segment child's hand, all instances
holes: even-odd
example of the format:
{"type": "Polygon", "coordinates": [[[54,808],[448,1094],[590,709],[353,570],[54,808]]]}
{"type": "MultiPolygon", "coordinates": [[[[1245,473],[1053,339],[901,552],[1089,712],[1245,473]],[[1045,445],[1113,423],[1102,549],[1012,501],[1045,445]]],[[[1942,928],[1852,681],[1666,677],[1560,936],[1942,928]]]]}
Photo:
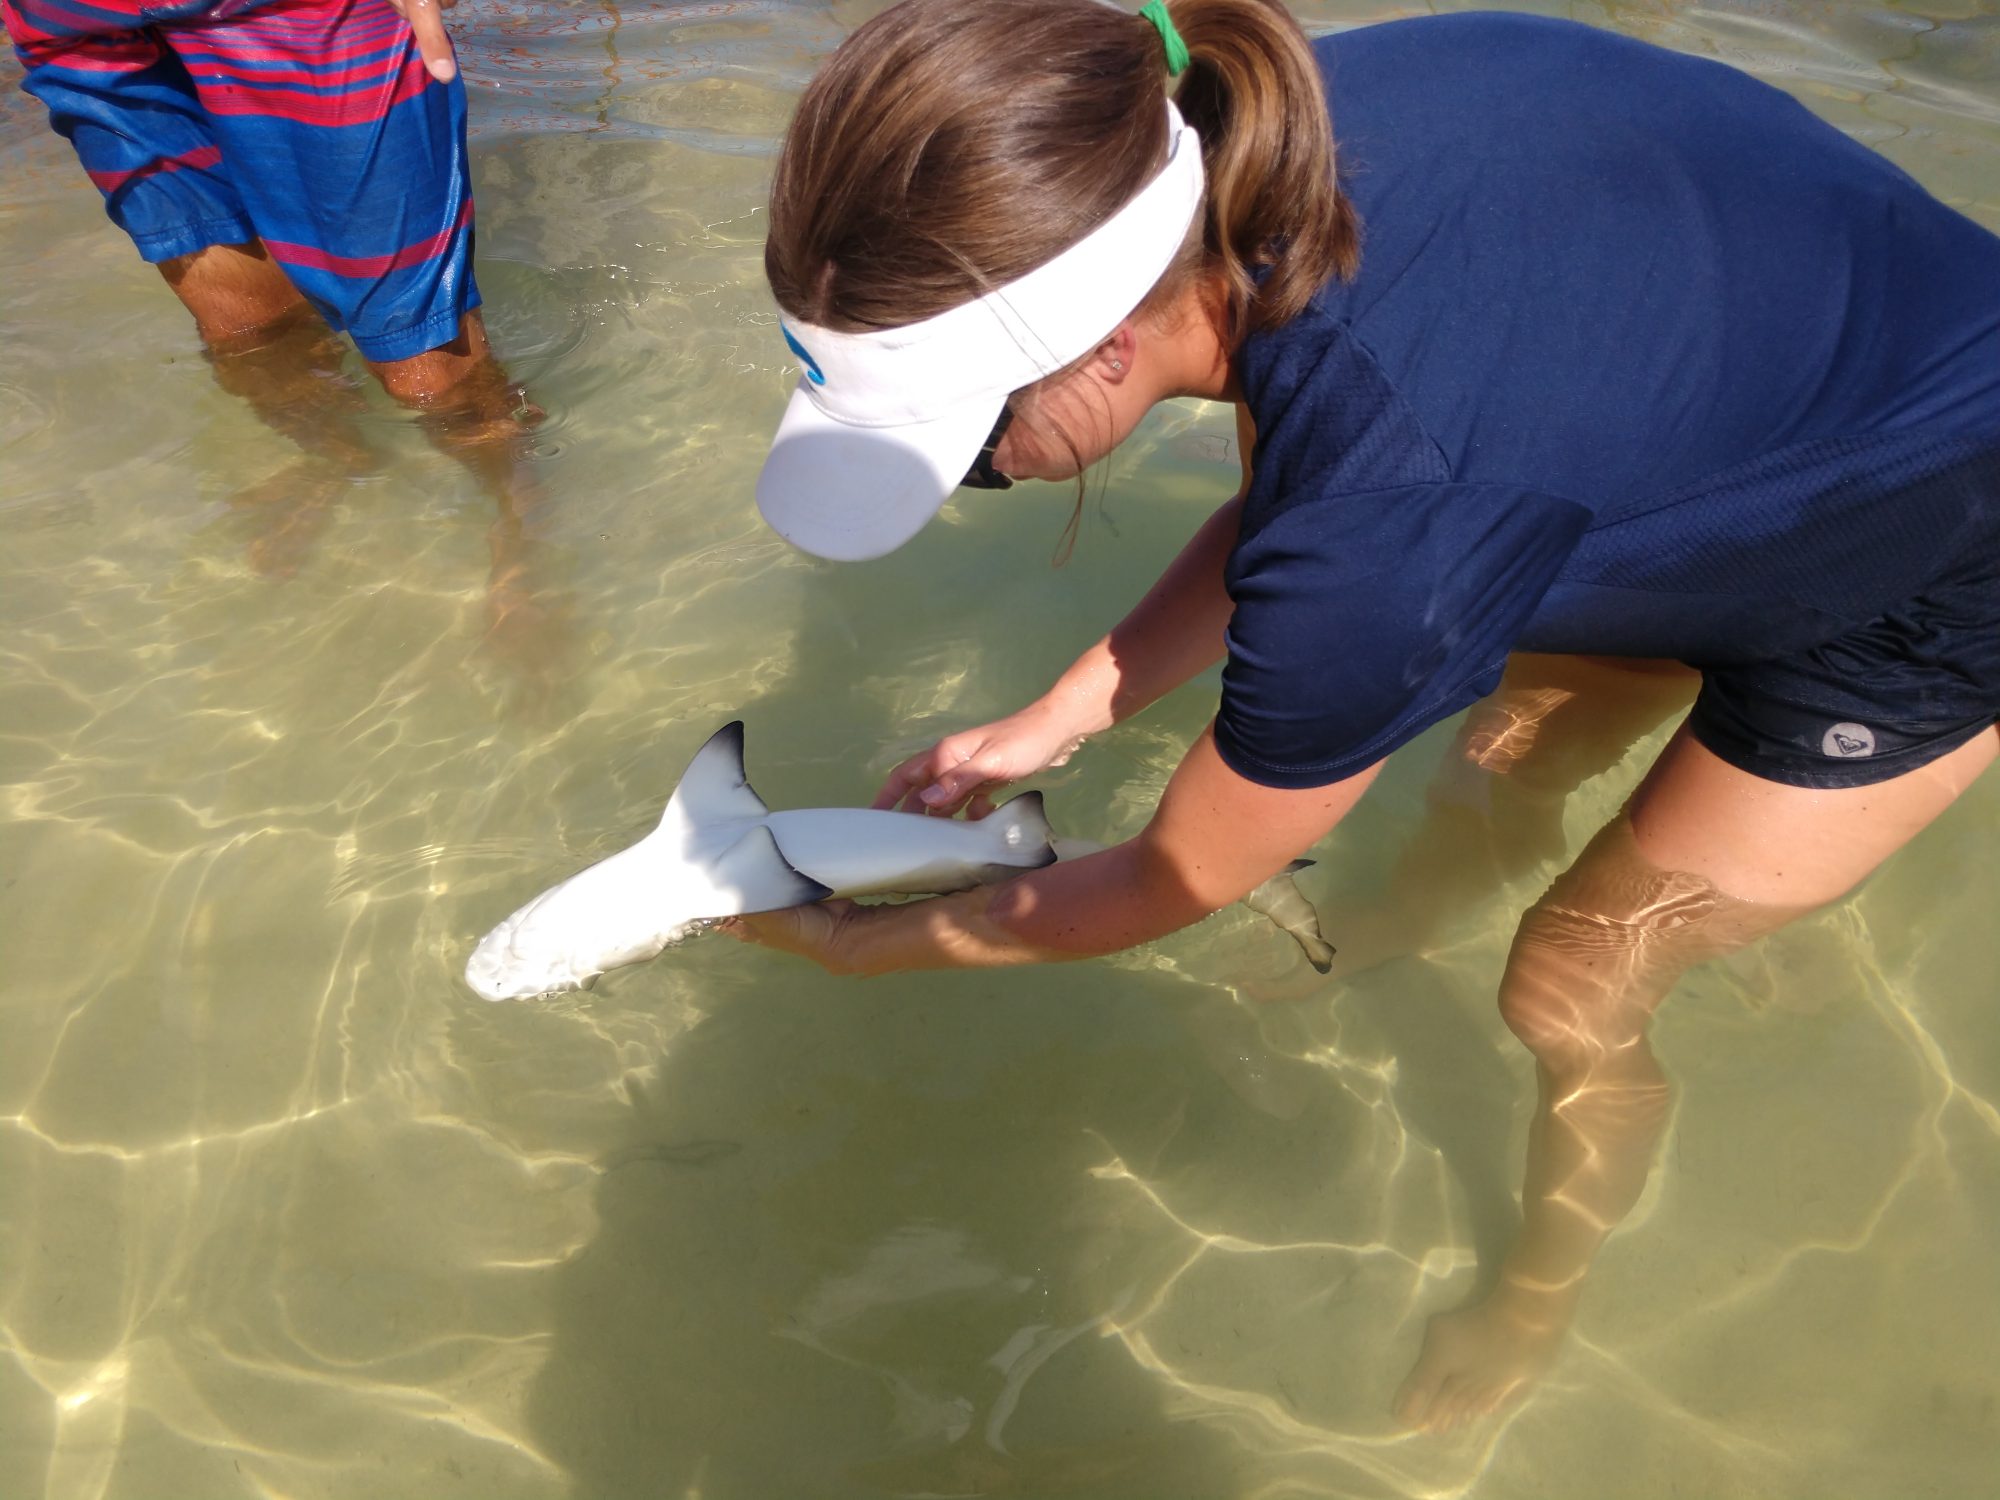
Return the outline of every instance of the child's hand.
{"type": "Polygon", "coordinates": [[[458,74],[453,49],[445,28],[441,12],[455,4],[457,0],[388,0],[411,25],[421,58],[431,75],[440,82],[449,83],[458,74]]]}

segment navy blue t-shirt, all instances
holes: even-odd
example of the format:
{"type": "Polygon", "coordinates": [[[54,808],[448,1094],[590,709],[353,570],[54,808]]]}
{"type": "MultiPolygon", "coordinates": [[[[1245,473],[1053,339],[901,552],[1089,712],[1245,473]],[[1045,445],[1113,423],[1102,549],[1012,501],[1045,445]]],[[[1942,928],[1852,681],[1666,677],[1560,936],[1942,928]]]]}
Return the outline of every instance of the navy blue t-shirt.
{"type": "Polygon", "coordinates": [[[1349,776],[1492,689],[1510,649],[1676,658],[1704,668],[1772,659],[1834,638],[1908,597],[1971,546],[1994,547],[2000,504],[1966,500],[1967,486],[1921,484],[2000,446],[2000,241],[1781,93],[1733,69],[1567,22],[1487,12],[1386,23],[1318,41],[1345,188],[1365,222],[1361,270],[1283,328],[1247,340],[1238,367],[1257,433],[1252,483],[1227,579],[1235,603],[1216,742],[1231,767],[1263,785],[1314,786],[1349,776]]]}

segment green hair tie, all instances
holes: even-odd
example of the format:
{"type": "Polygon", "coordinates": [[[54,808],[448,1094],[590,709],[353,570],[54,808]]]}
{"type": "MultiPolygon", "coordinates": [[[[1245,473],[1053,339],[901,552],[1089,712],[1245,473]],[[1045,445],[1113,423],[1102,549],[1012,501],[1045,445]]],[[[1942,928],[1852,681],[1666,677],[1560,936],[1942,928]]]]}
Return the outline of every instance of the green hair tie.
{"type": "Polygon", "coordinates": [[[1159,32],[1165,47],[1167,66],[1170,77],[1177,77],[1189,66],[1191,59],[1188,48],[1176,30],[1163,0],[1149,0],[1139,12],[1140,16],[1150,21],[1159,32]]]}

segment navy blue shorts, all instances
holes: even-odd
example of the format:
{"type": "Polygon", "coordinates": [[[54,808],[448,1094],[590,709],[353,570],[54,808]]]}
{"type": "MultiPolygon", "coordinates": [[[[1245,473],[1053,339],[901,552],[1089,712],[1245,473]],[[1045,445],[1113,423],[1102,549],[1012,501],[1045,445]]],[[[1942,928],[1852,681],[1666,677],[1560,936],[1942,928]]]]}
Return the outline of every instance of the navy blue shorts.
{"type": "Polygon", "coordinates": [[[1773,660],[1706,670],[1688,726],[1698,742],[1729,763],[1763,779],[1800,787],[1839,788],[1881,783],[1919,768],[2000,724],[2000,448],[1946,479],[1973,488],[1971,512],[1985,518],[1943,576],[1876,618],[1820,645],[1773,660]]]}

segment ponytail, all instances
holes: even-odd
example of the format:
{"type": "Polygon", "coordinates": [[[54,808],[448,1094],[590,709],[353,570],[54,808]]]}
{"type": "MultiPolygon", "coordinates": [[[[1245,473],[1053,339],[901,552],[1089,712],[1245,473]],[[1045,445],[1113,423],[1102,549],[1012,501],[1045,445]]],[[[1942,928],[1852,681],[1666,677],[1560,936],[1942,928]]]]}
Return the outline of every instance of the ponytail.
{"type": "Polygon", "coordinates": [[[1280,326],[1300,313],[1330,274],[1350,279],[1360,264],[1360,223],[1351,203],[1336,187],[1334,142],[1317,66],[1301,29],[1277,0],[1167,0],[1167,10],[1191,57],[1176,100],[1183,115],[1202,137],[1209,186],[1203,236],[1204,267],[1220,279],[1225,300],[1223,330],[1232,344],[1245,333],[1280,326]],[[1252,273],[1265,269],[1261,284],[1252,273]]]}

